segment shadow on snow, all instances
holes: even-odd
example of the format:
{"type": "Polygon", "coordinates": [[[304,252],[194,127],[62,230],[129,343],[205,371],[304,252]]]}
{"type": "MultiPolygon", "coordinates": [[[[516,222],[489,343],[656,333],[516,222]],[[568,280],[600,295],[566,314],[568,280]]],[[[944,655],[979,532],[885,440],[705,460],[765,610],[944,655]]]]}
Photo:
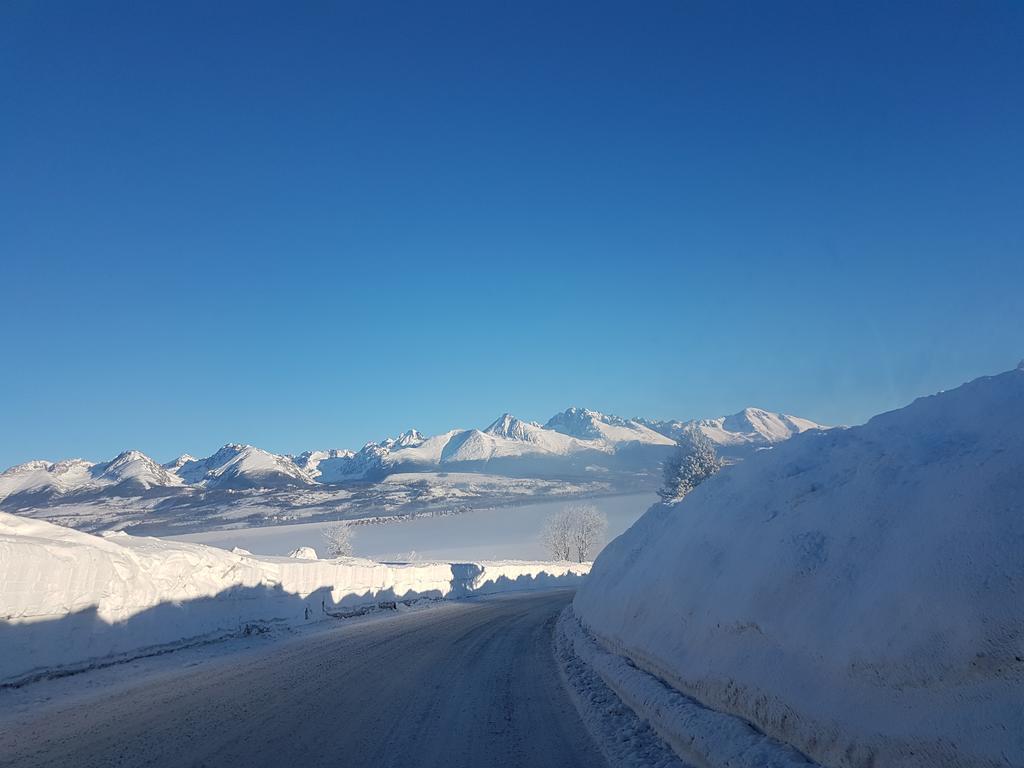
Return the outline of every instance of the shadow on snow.
{"type": "Polygon", "coordinates": [[[362,614],[372,610],[397,608],[397,603],[539,589],[577,586],[583,577],[573,574],[557,575],[544,572],[512,578],[502,576],[477,584],[483,570],[478,564],[458,563],[452,565],[452,579],[447,591],[431,589],[398,593],[393,588],[336,594],[331,587],[321,587],[305,595],[285,591],[280,585],[233,586],[216,594],[187,600],[162,602],[135,613],[123,621],[111,623],[100,616],[96,605],[71,613],[24,622],[0,620],[0,689],[18,687],[42,679],[64,676],[133,659],[167,653],[182,648],[285,627],[362,614]]]}

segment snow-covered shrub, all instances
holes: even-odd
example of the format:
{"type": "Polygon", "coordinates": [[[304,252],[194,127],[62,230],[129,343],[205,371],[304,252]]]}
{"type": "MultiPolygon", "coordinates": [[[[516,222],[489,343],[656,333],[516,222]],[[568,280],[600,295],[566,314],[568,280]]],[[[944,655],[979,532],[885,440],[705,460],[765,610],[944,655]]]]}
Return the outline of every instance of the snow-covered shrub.
{"type": "Polygon", "coordinates": [[[346,524],[340,523],[324,530],[323,535],[327,543],[327,552],[331,558],[336,558],[346,556],[351,556],[353,553],[353,546],[351,540],[351,528],[346,524]]]}

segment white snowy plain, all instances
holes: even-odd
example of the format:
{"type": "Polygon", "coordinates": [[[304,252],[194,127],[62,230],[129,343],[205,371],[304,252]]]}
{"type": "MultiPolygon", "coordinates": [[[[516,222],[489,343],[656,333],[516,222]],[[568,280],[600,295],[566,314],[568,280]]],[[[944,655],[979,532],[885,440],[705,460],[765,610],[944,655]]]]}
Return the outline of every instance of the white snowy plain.
{"type": "MultiPolygon", "coordinates": [[[[439,560],[443,561],[512,559],[543,560],[550,556],[541,545],[539,535],[546,518],[570,501],[544,501],[481,509],[472,509],[454,514],[385,519],[371,524],[361,520],[351,523],[354,552],[357,556],[385,562],[400,561],[439,560]]],[[[259,555],[284,555],[301,546],[312,546],[321,556],[325,556],[323,530],[339,523],[325,522],[216,530],[171,536],[171,540],[205,544],[228,549],[239,547],[259,555]]],[[[657,498],[653,493],[578,499],[573,502],[591,504],[608,517],[608,527],[606,540],[610,541],[630,527],[657,498]]]]}
{"type": "Polygon", "coordinates": [[[771,737],[788,744],[822,764],[840,768],[886,765],[920,768],[1024,765],[1024,370],[1014,370],[923,399],[851,429],[807,433],[722,471],[675,506],[657,505],[603,551],[574,600],[573,610],[602,645],[707,707],[740,716],[771,737]]]}

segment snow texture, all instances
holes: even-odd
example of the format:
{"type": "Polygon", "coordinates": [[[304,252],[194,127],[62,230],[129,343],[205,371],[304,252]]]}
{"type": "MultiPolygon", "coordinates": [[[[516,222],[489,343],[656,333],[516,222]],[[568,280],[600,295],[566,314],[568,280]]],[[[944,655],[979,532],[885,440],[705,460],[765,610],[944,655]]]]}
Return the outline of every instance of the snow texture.
{"type": "Polygon", "coordinates": [[[290,557],[260,557],[201,545],[114,533],[101,537],[0,512],[0,686],[150,649],[241,633],[267,623],[298,624],[400,600],[457,597],[503,591],[579,584],[590,564],[507,561],[467,563],[381,563],[354,558],[327,560],[308,559],[313,550],[290,557]]]}
{"type": "Polygon", "coordinates": [[[743,717],[766,734],[829,766],[901,765],[927,767],[1024,765],[1024,371],[1017,370],[977,380],[877,417],[858,428],[808,432],[720,472],[675,506],[657,505],[604,550],[574,601],[575,612],[604,645],[706,706],[743,717]]]}

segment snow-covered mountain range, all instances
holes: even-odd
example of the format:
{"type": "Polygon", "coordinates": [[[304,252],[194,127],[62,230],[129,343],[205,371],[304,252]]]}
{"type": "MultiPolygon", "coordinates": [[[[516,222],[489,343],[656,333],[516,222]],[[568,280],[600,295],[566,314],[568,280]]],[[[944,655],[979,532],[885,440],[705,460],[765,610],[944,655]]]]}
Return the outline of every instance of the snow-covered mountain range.
{"type": "Polygon", "coordinates": [[[294,456],[280,455],[249,445],[229,444],[204,459],[186,455],[162,465],[139,451],[128,450],[109,461],[96,463],[80,459],[26,462],[0,473],[0,505],[8,509],[39,506],[55,501],[111,497],[156,496],[213,491],[233,492],[260,489],[304,489],[380,481],[392,474],[440,472],[477,473],[513,478],[597,479],[614,484],[615,478],[629,478],[634,488],[638,477],[655,481],[660,462],[689,428],[700,429],[727,454],[733,455],[774,444],[819,425],[803,419],[750,408],[732,416],[687,422],[628,419],[574,407],[554,416],[543,426],[505,413],[484,429],[457,429],[428,437],[413,429],[394,437],[367,444],[357,451],[339,449],[308,451],[294,456]]]}
{"type": "Polygon", "coordinates": [[[720,454],[731,455],[741,455],[747,450],[770,446],[788,439],[794,435],[810,430],[823,429],[821,425],[806,419],[785,414],[769,412],[758,408],[748,408],[729,416],[691,421],[655,421],[637,418],[638,422],[661,434],[677,440],[694,427],[704,434],[716,447],[720,454]]]}

